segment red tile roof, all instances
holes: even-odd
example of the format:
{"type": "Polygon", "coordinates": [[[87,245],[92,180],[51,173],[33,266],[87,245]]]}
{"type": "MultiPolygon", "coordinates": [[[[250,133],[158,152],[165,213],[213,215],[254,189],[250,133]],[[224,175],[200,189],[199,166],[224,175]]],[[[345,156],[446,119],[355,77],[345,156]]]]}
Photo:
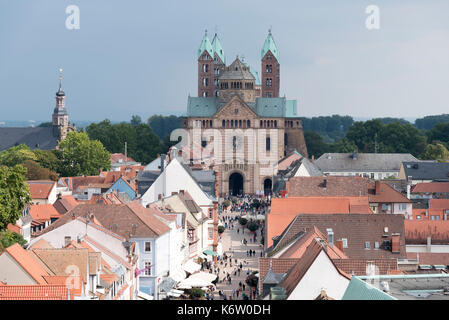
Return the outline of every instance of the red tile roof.
{"type": "Polygon", "coordinates": [[[30,196],[34,199],[48,199],[49,196],[51,192],[56,186],[56,182],[52,181],[27,181],[30,191],[30,196]]]}
{"type": "Polygon", "coordinates": [[[300,259],[296,258],[259,258],[259,277],[260,281],[258,282],[260,295],[262,293],[263,287],[263,283],[262,281],[269,270],[270,266],[270,261],[273,272],[279,274],[283,274],[288,272],[300,259]]]}
{"type": "Polygon", "coordinates": [[[308,230],[301,238],[296,240],[290,247],[279,256],[279,258],[301,258],[305,253],[307,248],[311,243],[313,241],[317,238],[321,239],[326,243],[328,250],[328,255],[333,259],[345,259],[349,258],[335,245],[331,246],[330,247],[326,239],[326,238],[320,230],[314,226],[314,227],[308,230]]]}
{"type": "Polygon", "coordinates": [[[267,244],[269,248],[272,244],[272,237],[276,235],[280,235],[288,225],[295,218],[297,214],[332,214],[336,213],[339,214],[359,213],[368,214],[373,214],[368,203],[368,197],[364,197],[299,197],[277,198],[272,199],[270,212],[267,215],[267,221],[269,221],[268,235],[267,244]]]}
{"type": "Polygon", "coordinates": [[[334,197],[338,196],[339,197],[347,196],[351,197],[362,196],[366,196],[368,193],[369,178],[354,176],[327,176],[325,177],[293,177],[286,183],[287,188],[288,197],[319,196],[334,197]]]}
{"type": "Polygon", "coordinates": [[[0,287],[0,300],[69,300],[69,295],[68,288],[64,285],[5,285],[0,287]]]}
{"type": "Polygon", "coordinates": [[[411,192],[414,193],[449,193],[449,182],[431,182],[427,183],[418,183],[414,186],[411,188],[411,192]]]}
{"type": "Polygon", "coordinates": [[[430,220],[419,221],[415,220],[405,220],[404,222],[406,242],[408,244],[427,244],[427,237],[430,236],[431,238],[432,244],[449,244],[449,220],[432,221],[430,220]]]}
{"type": "Polygon", "coordinates": [[[39,262],[28,252],[16,243],[6,249],[2,254],[2,255],[7,253],[10,256],[37,282],[37,284],[46,284],[44,276],[50,275],[39,262]]]}
{"type": "Polygon", "coordinates": [[[70,289],[70,293],[72,297],[74,296],[78,296],[78,297],[82,295],[84,285],[82,277],[70,276],[44,276],[45,279],[49,285],[62,285],[66,286],[70,289]]]}
{"type": "Polygon", "coordinates": [[[385,183],[378,181],[373,182],[375,183],[371,183],[368,191],[369,199],[369,203],[411,203],[411,201],[401,193],[389,185],[385,183]]]}
{"type": "Polygon", "coordinates": [[[370,264],[374,264],[376,268],[376,275],[386,275],[391,273],[397,271],[398,267],[397,263],[397,259],[331,259],[337,267],[342,270],[349,274],[353,274],[357,276],[362,276],[367,275],[367,269],[370,264]]]}
{"type": "MultiPolygon", "coordinates": [[[[322,245],[319,241],[316,240],[311,242],[302,258],[295,264],[281,283],[280,285],[285,289],[287,297],[291,294],[301,280],[305,275],[315,260],[322,251],[327,254],[322,245]]],[[[337,271],[345,278],[350,279],[351,277],[343,271],[339,269],[334,265],[337,271]]]]}
{"type": "Polygon", "coordinates": [[[21,227],[17,225],[12,225],[14,224],[9,223],[7,227],[7,229],[18,234],[21,234],[21,227]]]}
{"type": "Polygon", "coordinates": [[[449,210],[449,199],[430,199],[429,207],[432,209],[440,209],[449,210]]]}
{"type": "Polygon", "coordinates": [[[444,220],[444,218],[445,210],[441,209],[429,209],[415,208],[417,209],[412,209],[412,213],[413,219],[411,220],[418,220],[416,221],[425,220],[433,220],[431,216],[438,216],[440,220],[444,220]],[[427,216],[426,214],[427,211],[427,216]]]}
{"type": "Polygon", "coordinates": [[[286,170],[293,162],[302,158],[298,153],[294,152],[293,153],[283,159],[280,160],[278,164],[278,170],[286,170]]]}
{"type": "Polygon", "coordinates": [[[128,157],[121,153],[114,153],[112,154],[110,159],[111,163],[115,163],[130,162],[136,162],[135,160],[130,157],[128,157]]]}
{"type": "Polygon", "coordinates": [[[449,253],[440,253],[426,252],[416,253],[412,252],[408,252],[407,255],[407,259],[415,259],[419,260],[419,264],[426,265],[445,265],[445,266],[449,265],[449,253]]]}
{"type": "Polygon", "coordinates": [[[53,205],[49,204],[42,204],[38,205],[30,205],[29,213],[33,219],[34,222],[42,223],[51,220],[51,218],[55,218],[57,219],[61,217],[61,216],[57,210],[55,209],[53,205]]]}

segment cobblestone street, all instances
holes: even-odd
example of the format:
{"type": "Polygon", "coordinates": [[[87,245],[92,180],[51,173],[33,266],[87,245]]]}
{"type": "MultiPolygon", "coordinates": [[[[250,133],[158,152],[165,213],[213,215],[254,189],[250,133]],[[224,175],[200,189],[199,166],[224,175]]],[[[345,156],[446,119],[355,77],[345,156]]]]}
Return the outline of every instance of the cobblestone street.
{"type": "MultiPolygon", "coordinates": [[[[258,260],[261,254],[262,248],[260,242],[261,238],[260,233],[260,227],[256,232],[256,243],[251,242],[254,235],[247,229],[243,229],[237,220],[233,222],[234,228],[226,228],[221,237],[221,241],[224,255],[232,256],[232,266],[229,262],[223,261],[218,261],[218,267],[220,270],[216,293],[221,290],[226,295],[227,299],[238,300],[242,300],[242,292],[249,296],[251,295],[250,289],[245,282],[249,272],[258,271],[258,260]],[[255,250],[255,255],[251,257],[246,255],[248,250],[255,250]],[[231,285],[226,280],[227,272],[231,277],[231,285]],[[233,290],[240,289],[239,295],[235,294],[233,297],[233,290]],[[240,273],[235,274],[239,267],[242,262],[242,268],[240,273]],[[239,286],[240,282],[246,286],[244,291],[239,286]],[[244,239],[248,240],[246,245],[241,242],[244,239]],[[237,258],[237,264],[234,262],[237,258]]],[[[231,217],[238,217],[239,213],[229,211],[222,212],[220,219],[223,219],[224,216],[231,217]]],[[[221,299],[217,293],[215,299],[221,299]]],[[[252,295],[249,299],[253,299],[252,295]]]]}

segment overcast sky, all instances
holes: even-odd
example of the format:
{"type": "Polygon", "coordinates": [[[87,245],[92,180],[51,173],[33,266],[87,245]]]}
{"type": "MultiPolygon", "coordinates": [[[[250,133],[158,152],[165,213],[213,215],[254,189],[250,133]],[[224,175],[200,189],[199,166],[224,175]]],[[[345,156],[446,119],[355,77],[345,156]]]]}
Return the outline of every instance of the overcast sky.
{"type": "Polygon", "coordinates": [[[197,95],[197,51],[206,28],[211,38],[217,30],[229,65],[237,55],[242,55],[256,70],[260,70],[260,51],[270,26],[280,53],[281,71],[281,94],[298,101],[301,116],[341,114],[357,117],[419,117],[431,114],[449,113],[449,1],[415,0],[331,1],[325,0],[303,1],[233,1],[204,1],[70,0],[0,0],[0,120],[50,120],[58,84],[58,67],[64,68],[63,88],[67,96],[67,107],[71,120],[129,120],[132,114],[139,114],[145,119],[153,114],[180,114],[185,111],[188,94],[197,95]],[[365,25],[367,5],[376,4],[380,10],[380,30],[368,30],[365,25]],[[80,12],[80,30],[66,29],[66,7],[72,4],[78,5],[80,12]]]}

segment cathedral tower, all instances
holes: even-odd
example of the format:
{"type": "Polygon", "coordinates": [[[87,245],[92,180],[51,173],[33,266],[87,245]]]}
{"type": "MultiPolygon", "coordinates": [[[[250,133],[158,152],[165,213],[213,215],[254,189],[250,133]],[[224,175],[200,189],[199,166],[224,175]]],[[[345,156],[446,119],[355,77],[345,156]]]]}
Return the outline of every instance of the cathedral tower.
{"type": "Polygon", "coordinates": [[[214,74],[214,51],[211,43],[208,37],[206,30],[198,52],[198,97],[215,97],[214,74]]]}
{"type": "Polygon", "coordinates": [[[271,28],[261,51],[261,68],[262,80],[261,84],[262,92],[261,97],[279,97],[280,81],[280,69],[279,52],[277,48],[271,33],[271,28]]]}
{"type": "Polygon", "coordinates": [[[54,136],[59,138],[59,140],[63,140],[67,134],[67,130],[69,126],[68,118],[68,114],[65,105],[65,94],[62,88],[62,69],[60,69],[59,84],[59,88],[56,94],[56,105],[52,116],[52,120],[53,132],[54,136]]]}

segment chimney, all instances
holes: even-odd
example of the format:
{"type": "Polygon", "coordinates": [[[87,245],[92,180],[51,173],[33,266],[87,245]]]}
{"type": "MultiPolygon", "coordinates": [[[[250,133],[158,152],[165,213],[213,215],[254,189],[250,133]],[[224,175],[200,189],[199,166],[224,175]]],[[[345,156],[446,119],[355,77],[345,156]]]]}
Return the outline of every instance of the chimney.
{"type": "Polygon", "coordinates": [[[352,155],[352,159],[355,160],[359,159],[358,158],[358,156],[357,152],[354,151],[352,155]]]}
{"type": "Polygon", "coordinates": [[[328,179],[324,178],[323,182],[323,186],[326,190],[327,186],[327,180],[328,179]]]}
{"type": "Polygon", "coordinates": [[[330,247],[333,247],[334,243],[334,234],[332,229],[330,228],[328,228],[327,230],[326,228],[328,237],[327,241],[330,247]]]}
{"type": "Polygon", "coordinates": [[[184,190],[179,190],[179,193],[182,195],[184,195],[184,190]]]}
{"type": "Polygon", "coordinates": [[[431,252],[431,246],[432,248],[431,240],[431,236],[428,236],[427,239],[427,244],[426,246],[427,252],[431,252]]]}
{"type": "Polygon", "coordinates": [[[375,182],[375,194],[378,195],[380,194],[381,190],[381,182],[377,180],[375,182]]]}
{"type": "Polygon", "coordinates": [[[314,164],[315,159],[314,155],[312,155],[311,160],[314,164]]]}
{"type": "Polygon", "coordinates": [[[181,157],[182,157],[182,150],[178,150],[178,156],[181,157]]]}
{"type": "Polygon", "coordinates": [[[339,239],[341,240],[337,240],[336,242],[336,246],[339,250],[343,252],[343,240],[339,239]]]}
{"type": "Polygon", "coordinates": [[[158,194],[158,200],[161,200],[162,198],[162,194],[158,194]]]}
{"type": "Polygon", "coordinates": [[[396,233],[392,234],[392,253],[400,253],[400,235],[399,233],[396,233]]]}
{"type": "Polygon", "coordinates": [[[72,213],[72,220],[75,220],[75,215],[76,214],[72,213]]]}

